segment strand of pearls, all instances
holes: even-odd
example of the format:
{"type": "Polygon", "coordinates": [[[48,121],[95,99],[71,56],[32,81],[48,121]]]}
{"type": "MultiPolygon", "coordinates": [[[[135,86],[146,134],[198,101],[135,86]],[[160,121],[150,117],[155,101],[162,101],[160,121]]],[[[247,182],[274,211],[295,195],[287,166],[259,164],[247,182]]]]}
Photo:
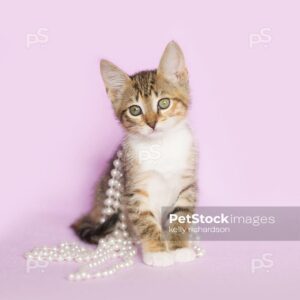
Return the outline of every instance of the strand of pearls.
{"type": "MultiPolygon", "coordinates": [[[[104,201],[104,205],[102,213],[103,216],[101,217],[100,222],[103,223],[107,218],[109,216],[116,212],[120,209],[120,202],[121,194],[123,190],[123,183],[122,176],[123,178],[122,169],[122,164],[121,162],[122,152],[120,149],[117,153],[117,158],[113,162],[114,167],[111,171],[111,177],[108,182],[109,187],[106,192],[107,197],[104,201]]],[[[124,216],[122,213],[120,216],[120,222],[117,227],[123,226],[119,229],[126,230],[126,225],[124,222],[124,216]]]]}
{"type": "MultiPolygon", "coordinates": [[[[120,211],[120,218],[113,233],[100,240],[96,249],[92,250],[79,246],[74,243],[69,243],[65,242],[56,247],[49,247],[35,248],[31,251],[25,254],[26,259],[38,261],[50,262],[54,261],[61,262],[76,262],[80,264],[79,270],[69,275],[67,279],[77,281],[97,278],[106,277],[132,265],[136,254],[136,250],[128,233],[124,215],[122,212],[121,201],[121,197],[123,190],[123,183],[122,164],[121,160],[122,152],[120,149],[117,153],[117,157],[113,162],[114,167],[111,171],[111,177],[108,182],[109,187],[106,192],[107,197],[104,201],[104,204],[100,221],[102,223],[115,212],[120,211]],[[114,260],[118,260],[118,262],[111,266],[105,268],[103,265],[114,260]]],[[[202,249],[194,244],[195,256],[203,256],[202,249]]]]}
{"type": "MultiPolygon", "coordinates": [[[[120,212],[119,220],[113,233],[100,240],[96,250],[92,250],[81,247],[73,243],[62,243],[56,247],[50,247],[36,248],[25,254],[25,258],[34,260],[50,262],[54,261],[63,262],[61,261],[76,262],[81,265],[77,271],[69,275],[67,279],[76,281],[102,277],[106,277],[115,273],[119,270],[123,269],[132,265],[134,256],[136,255],[136,251],[127,231],[124,214],[120,212]],[[119,260],[116,264],[99,270],[104,264],[115,260],[119,260]]],[[[108,183],[109,187],[106,192],[107,197],[104,201],[102,216],[100,220],[101,223],[105,222],[107,218],[117,211],[121,211],[120,200],[123,187],[122,172],[122,162],[121,164],[122,150],[117,151],[117,157],[113,162],[114,167],[111,171],[111,177],[108,183]]]]}

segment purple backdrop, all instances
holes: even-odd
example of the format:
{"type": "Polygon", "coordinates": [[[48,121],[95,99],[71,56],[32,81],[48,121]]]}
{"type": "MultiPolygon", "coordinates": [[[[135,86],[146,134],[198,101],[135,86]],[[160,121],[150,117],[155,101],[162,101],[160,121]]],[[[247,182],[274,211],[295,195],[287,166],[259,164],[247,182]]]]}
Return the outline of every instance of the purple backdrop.
{"type": "MultiPolygon", "coordinates": [[[[14,244],[17,257],[26,248],[47,242],[46,233],[52,235],[50,242],[73,238],[66,228],[71,221],[89,207],[95,182],[122,137],[122,132],[115,119],[100,76],[99,62],[102,57],[108,59],[130,73],[143,69],[156,68],[166,43],[174,39],[182,46],[189,69],[193,105],[189,116],[199,144],[200,156],[199,197],[202,205],[298,205],[300,197],[299,180],[300,171],[299,112],[300,108],[299,95],[300,44],[299,39],[299,3],[295,1],[170,1],[46,1],[29,0],[4,2],[0,11],[1,54],[0,59],[1,100],[0,121],[1,148],[0,167],[2,213],[0,231],[9,252],[14,244]]],[[[16,270],[7,265],[10,275],[4,278],[25,278],[35,282],[25,271],[22,260],[17,262],[16,270]]],[[[149,271],[146,267],[142,272],[149,279],[149,271]]]]}

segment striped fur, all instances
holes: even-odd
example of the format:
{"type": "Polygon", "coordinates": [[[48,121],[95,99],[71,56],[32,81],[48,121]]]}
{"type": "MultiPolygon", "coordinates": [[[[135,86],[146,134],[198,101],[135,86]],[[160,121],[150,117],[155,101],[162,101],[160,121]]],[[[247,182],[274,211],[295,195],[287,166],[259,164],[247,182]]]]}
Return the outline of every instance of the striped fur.
{"type": "MultiPolygon", "coordinates": [[[[193,137],[187,123],[186,118],[189,107],[189,88],[187,71],[181,49],[175,42],[170,42],[167,47],[156,70],[138,72],[131,77],[111,63],[105,60],[101,60],[101,72],[109,98],[110,98],[116,115],[126,132],[123,148],[124,152],[123,158],[125,191],[123,201],[129,225],[133,232],[141,240],[145,263],[152,265],[167,265],[173,262],[171,252],[188,246],[188,235],[183,235],[172,233],[166,236],[163,230],[167,216],[162,214],[162,207],[171,207],[171,211],[180,215],[185,215],[193,212],[196,201],[196,176],[197,154],[193,137]],[[131,105],[138,105],[142,113],[136,116],[130,113],[131,105]],[[163,110],[157,102],[167,98],[171,105],[163,110]]],[[[73,227],[79,236],[89,242],[95,242],[102,236],[110,232],[106,225],[99,225],[98,221],[102,203],[105,197],[104,191],[107,186],[107,178],[105,175],[100,183],[94,207],[90,212],[74,224],[73,227]]],[[[113,229],[116,219],[108,221],[113,229]]]]}

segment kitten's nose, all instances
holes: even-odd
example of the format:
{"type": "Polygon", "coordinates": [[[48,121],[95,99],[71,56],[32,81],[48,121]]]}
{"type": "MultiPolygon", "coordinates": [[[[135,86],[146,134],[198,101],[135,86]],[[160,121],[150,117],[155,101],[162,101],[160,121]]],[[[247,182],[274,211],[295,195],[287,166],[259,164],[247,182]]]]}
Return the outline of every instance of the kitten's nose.
{"type": "Polygon", "coordinates": [[[153,121],[148,121],[146,122],[148,126],[150,126],[154,131],[157,121],[155,120],[151,120],[153,121]]]}

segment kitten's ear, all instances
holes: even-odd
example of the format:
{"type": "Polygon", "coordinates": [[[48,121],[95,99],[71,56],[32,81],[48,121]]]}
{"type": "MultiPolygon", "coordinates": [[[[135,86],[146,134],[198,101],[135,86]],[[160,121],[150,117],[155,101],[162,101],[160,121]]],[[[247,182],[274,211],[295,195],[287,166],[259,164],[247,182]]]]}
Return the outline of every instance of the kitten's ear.
{"type": "Polygon", "coordinates": [[[183,83],[188,80],[188,72],[186,67],[183,53],[180,47],[175,41],[171,41],[167,45],[161,58],[157,72],[162,76],[169,81],[174,84],[183,83]]]}
{"type": "Polygon", "coordinates": [[[111,98],[112,102],[119,95],[123,92],[126,87],[131,81],[128,75],[123,71],[112,63],[106,60],[101,60],[100,65],[100,69],[103,80],[108,94],[111,98]]]}

